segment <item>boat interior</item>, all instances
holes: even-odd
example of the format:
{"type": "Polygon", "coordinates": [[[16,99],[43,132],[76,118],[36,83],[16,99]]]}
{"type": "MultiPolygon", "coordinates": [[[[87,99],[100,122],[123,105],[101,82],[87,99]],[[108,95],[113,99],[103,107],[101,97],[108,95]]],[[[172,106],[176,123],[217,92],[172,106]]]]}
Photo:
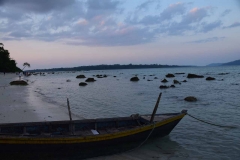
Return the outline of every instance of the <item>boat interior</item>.
{"type": "MultiPolygon", "coordinates": [[[[77,136],[82,137],[86,136],[95,135],[109,134],[123,131],[148,125],[153,123],[150,123],[151,115],[140,115],[136,114],[129,117],[108,118],[90,119],[79,120],[67,121],[62,121],[40,122],[20,123],[0,124],[0,137],[12,136],[17,137],[56,137],[77,136]]],[[[161,122],[182,113],[170,113],[168,114],[156,114],[154,118],[154,122],[161,122]]]]}

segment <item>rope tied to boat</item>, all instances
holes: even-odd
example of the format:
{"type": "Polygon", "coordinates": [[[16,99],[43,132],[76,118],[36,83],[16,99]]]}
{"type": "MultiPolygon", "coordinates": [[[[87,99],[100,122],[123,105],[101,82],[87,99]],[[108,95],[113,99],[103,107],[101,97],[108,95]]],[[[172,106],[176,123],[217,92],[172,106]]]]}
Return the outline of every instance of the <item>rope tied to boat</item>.
{"type": "Polygon", "coordinates": [[[215,126],[219,127],[228,128],[239,128],[236,126],[227,126],[216,124],[202,120],[193,116],[188,113],[185,114],[187,115],[203,123],[204,123],[215,126]]]}
{"type": "Polygon", "coordinates": [[[155,122],[153,122],[153,127],[151,131],[143,142],[135,148],[129,151],[131,151],[141,147],[144,143],[148,140],[155,128],[155,122]]]}

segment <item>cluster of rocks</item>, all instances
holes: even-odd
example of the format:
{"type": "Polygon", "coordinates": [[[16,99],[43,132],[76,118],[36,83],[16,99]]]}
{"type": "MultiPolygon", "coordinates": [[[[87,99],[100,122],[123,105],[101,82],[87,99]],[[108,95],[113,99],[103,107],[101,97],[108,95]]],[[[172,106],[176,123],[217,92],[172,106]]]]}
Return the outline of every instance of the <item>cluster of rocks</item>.
{"type": "Polygon", "coordinates": [[[106,75],[96,75],[97,78],[106,78],[108,76],[106,75]]]}

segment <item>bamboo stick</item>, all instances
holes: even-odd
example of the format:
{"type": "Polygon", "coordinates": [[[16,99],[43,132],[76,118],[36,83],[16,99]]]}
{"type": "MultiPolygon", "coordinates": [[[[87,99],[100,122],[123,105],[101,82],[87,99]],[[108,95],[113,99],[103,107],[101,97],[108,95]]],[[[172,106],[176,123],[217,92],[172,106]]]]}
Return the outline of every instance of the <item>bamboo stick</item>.
{"type": "Polygon", "coordinates": [[[152,123],[154,119],[154,117],[158,108],[160,100],[162,93],[160,93],[155,106],[151,116],[150,123],[152,123]]]}
{"type": "Polygon", "coordinates": [[[67,97],[67,102],[69,114],[70,121],[72,121],[72,119],[70,107],[68,98],[67,97]]]}

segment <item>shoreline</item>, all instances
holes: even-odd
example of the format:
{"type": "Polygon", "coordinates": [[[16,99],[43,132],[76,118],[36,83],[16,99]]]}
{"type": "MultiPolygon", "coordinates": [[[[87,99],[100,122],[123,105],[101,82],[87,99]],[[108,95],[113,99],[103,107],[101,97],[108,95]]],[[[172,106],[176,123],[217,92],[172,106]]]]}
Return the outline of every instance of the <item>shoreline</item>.
{"type": "MultiPolygon", "coordinates": [[[[0,74],[0,123],[8,123],[29,122],[52,121],[69,120],[69,116],[67,112],[67,107],[65,112],[62,108],[55,105],[44,101],[33,91],[34,87],[34,82],[28,81],[29,85],[27,86],[11,86],[9,83],[14,80],[18,80],[18,76],[14,74],[8,74],[10,73],[4,74],[0,74]]],[[[75,115],[72,119],[76,119],[75,115]]],[[[23,78],[21,79],[24,79],[24,75],[23,78]]]]}

